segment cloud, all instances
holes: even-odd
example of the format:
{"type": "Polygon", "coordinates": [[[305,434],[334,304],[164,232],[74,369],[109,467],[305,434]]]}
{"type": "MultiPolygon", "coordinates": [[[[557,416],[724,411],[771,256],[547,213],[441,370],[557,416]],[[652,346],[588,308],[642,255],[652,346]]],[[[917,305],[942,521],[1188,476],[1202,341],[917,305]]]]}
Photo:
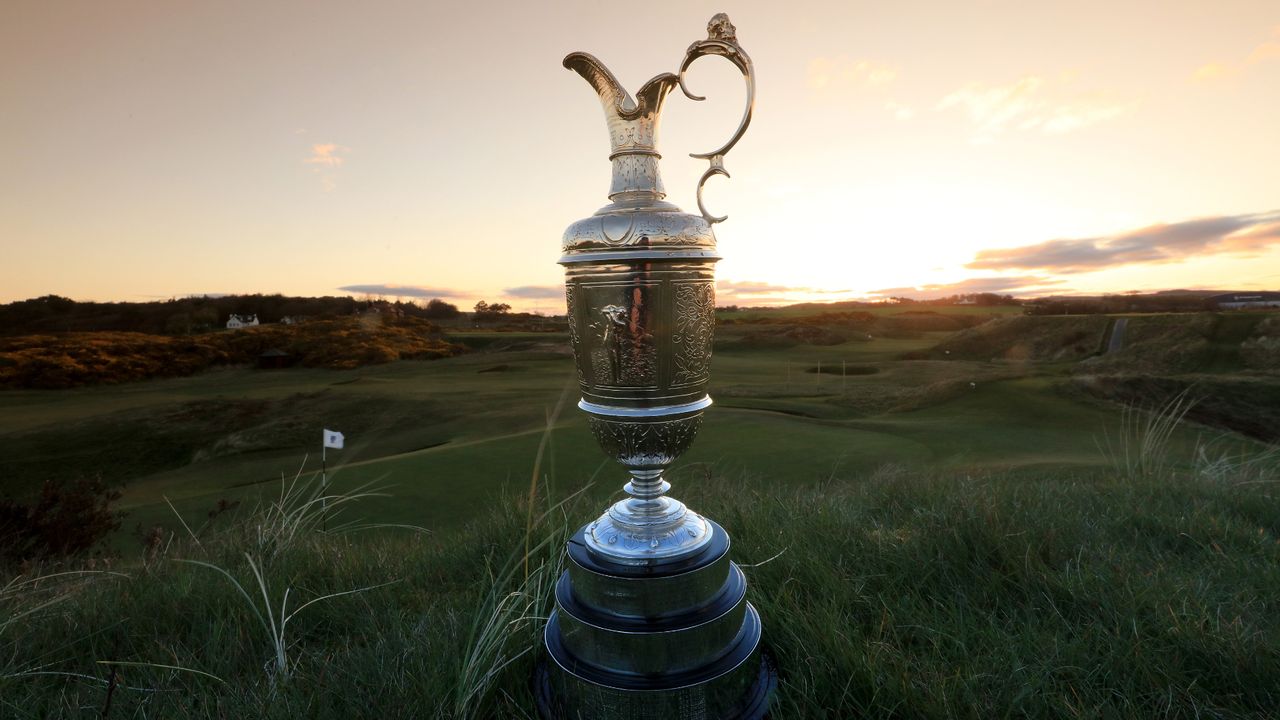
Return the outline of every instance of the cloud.
{"type": "Polygon", "coordinates": [[[829,91],[873,88],[887,86],[897,78],[897,71],[888,65],[868,60],[854,60],[844,55],[833,57],[816,57],[810,60],[806,69],[806,82],[810,89],[817,91],[829,91]]]}
{"type": "Polygon", "coordinates": [[[564,286],[522,286],[503,289],[502,293],[506,297],[534,300],[541,299],[563,299],[565,294],[564,286]]]}
{"type": "Polygon", "coordinates": [[[1049,134],[1061,134],[1093,125],[1118,116],[1135,106],[1134,102],[1120,102],[1102,93],[1075,93],[1063,98],[1063,87],[1074,82],[1074,76],[1063,76],[1055,83],[1033,74],[1007,84],[990,86],[980,83],[971,83],[943,97],[934,108],[939,111],[959,108],[965,110],[975,127],[974,142],[990,142],[997,136],[1011,130],[1025,131],[1036,130],[1049,134]]]}
{"type": "Polygon", "coordinates": [[[1033,275],[1020,276],[994,276],[971,278],[953,283],[930,284],[913,287],[900,287],[871,290],[870,294],[886,297],[912,297],[918,299],[927,299],[977,293],[1006,293],[1017,290],[1023,290],[1061,284],[1062,280],[1033,275]]]}
{"type": "Polygon", "coordinates": [[[1256,254],[1273,245],[1280,245],[1280,210],[1264,213],[1218,216],[1192,219],[1172,224],[1158,224],[1111,236],[1052,240],[1028,246],[980,251],[966,268],[1006,270],[1013,269],[1050,271],[1056,273],[1078,273],[1137,263],[1160,263],[1181,261],[1191,257],[1218,254],[1256,254]]]}
{"type": "Polygon", "coordinates": [[[1192,74],[1192,80],[1201,81],[1214,81],[1238,76],[1258,65],[1280,59],[1280,24],[1271,29],[1271,37],[1254,46],[1242,61],[1234,62],[1221,62],[1217,61],[1206,63],[1195,70],[1192,74]]]}
{"type": "Polygon", "coordinates": [[[359,284],[338,287],[338,290],[359,294],[378,295],[398,297],[429,298],[449,298],[470,297],[469,293],[446,289],[412,285],[384,284],[359,284]]]}
{"type": "Polygon", "coordinates": [[[898,120],[909,120],[914,117],[915,113],[914,109],[907,105],[899,103],[890,99],[884,105],[885,109],[893,114],[898,120]]]}
{"type": "Polygon", "coordinates": [[[311,153],[303,162],[313,166],[312,171],[318,175],[325,191],[333,191],[336,187],[336,171],[341,168],[345,161],[344,155],[350,152],[349,148],[333,143],[321,143],[312,145],[310,149],[311,153]]]}
{"type": "Polygon", "coordinates": [[[1119,116],[1129,109],[1131,105],[1108,104],[1105,100],[1091,101],[1086,100],[1062,105],[1051,109],[1048,118],[1044,120],[1042,127],[1043,131],[1050,134],[1060,134],[1083,128],[1119,116]]]}
{"type": "Polygon", "coordinates": [[[344,162],[343,154],[350,152],[348,148],[332,143],[312,144],[311,155],[303,162],[335,168],[341,167],[344,162]]]}
{"type": "Polygon", "coordinates": [[[1223,64],[1216,62],[1211,62],[1199,67],[1192,75],[1192,79],[1197,80],[1213,80],[1225,77],[1233,74],[1233,69],[1223,64]]]}
{"type": "Polygon", "coordinates": [[[737,281],[721,280],[716,283],[718,302],[759,302],[782,301],[806,301],[813,300],[815,296],[848,296],[852,291],[848,289],[832,290],[803,286],[792,286],[775,284],[761,281],[737,281]]]}

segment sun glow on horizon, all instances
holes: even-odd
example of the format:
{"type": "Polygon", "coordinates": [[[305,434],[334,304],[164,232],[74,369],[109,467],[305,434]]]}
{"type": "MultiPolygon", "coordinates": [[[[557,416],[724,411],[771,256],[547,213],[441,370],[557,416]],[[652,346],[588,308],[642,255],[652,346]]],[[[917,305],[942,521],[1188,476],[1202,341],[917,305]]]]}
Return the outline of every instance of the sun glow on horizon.
{"type": "MultiPolygon", "coordinates": [[[[432,294],[467,307],[482,299],[545,312],[556,306],[563,272],[555,263],[562,228],[604,204],[608,148],[597,98],[559,64],[566,51],[593,51],[631,90],[677,61],[714,11],[694,3],[660,3],[643,45],[608,43],[600,28],[624,28],[638,21],[622,6],[536,7],[510,2],[497,12],[472,6],[220,3],[168,11],[158,0],[145,0],[125,11],[90,4],[71,16],[39,2],[0,7],[0,79],[9,102],[0,118],[0,233],[7,255],[0,269],[0,302],[51,294],[104,301],[203,292],[327,295],[355,286],[432,294]],[[504,38],[478,53],[475,38],[504,38]]],[[[708,183],[707,205],[730,220],[718,227],[720,304],[757,304],[990,291],[1024,296],[1181,288],[1262,289],[1280,287],[1280,146],[1274,134],[1280,111],[1280,12],[1270,3],[1168,7],[1159,13],[1092,0],[1060,6],[934,4],[927,13],[804,0],[784,7],[761,1],[740,3],[731,14],[759,75],[753,126],[725,161],[733,177],[708,183]],[[1044,27],[1053,27],[1058,43],[1040,43],[1044,27]]],[[[730,64],[712,57],[695,64],[689,77],[703,104],[673,94],[664,111],[659,149],[670,200],[689,211],[705,163],[686,156],[722,142],[741,114],[742,82],[730,64]]]]}

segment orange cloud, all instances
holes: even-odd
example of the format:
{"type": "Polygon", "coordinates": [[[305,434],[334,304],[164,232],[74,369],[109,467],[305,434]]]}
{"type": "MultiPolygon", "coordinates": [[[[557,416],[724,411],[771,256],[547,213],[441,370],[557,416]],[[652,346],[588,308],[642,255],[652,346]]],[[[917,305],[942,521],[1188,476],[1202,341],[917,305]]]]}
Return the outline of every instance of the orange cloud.
{"type": "MultiPolygon", "coordinates": [[[[1063,280],[1031,275],[1019,276],[994,276],[970,278],[952,283],[929,284],[918,286],[884,288],[870,291],[870,294],[882,297],[909,297],[917,299],[933,299],[957,295],[983,293],[1003,293],[1018,292],[1022,294],[1046,293],[1049,286],[1062,285],[1063,280]]],[[[1060,291],[1060,288],[1053,287],[1052,291],[1060,291]]]]}
{"type": "Polygon", "coordinates": [[[349,148],[333,143],[319,143],[311,146],[311,154],[302,162],[314,166],[311,170],[319,176],[323,188],[327,193],[336,189],[336,171],[341,168],[345,161],[344,155],[350,152],[349,148]]]}
{"type": "Polygon", "coordinates": [[[1215,62],[1211,62],[1199,67],[1193,74],[1193,79],[1198,80],[1211,80],[1221,78],[1232,74],[1232,70],[1223,64],[1215,62]]]}
{"type": "Polygon", "coordinates": [[[1178,262],[1192,258],[1218,254],[1254,255],[1280,244],[1280,210],[1270,212],[1197,218],[1166,224],[1162,223],[1110,236],[1087,238],[1056,239],[1028,246],[983,250],[966,267],[970,269],[999,270],[1036,270],[1062,274],[1086,272],[1133,264],[1178,262]]]}
{"type": "Polygon", "coordinates": [[[344,147],[333,143],[326,143],[322,144],[316,144],[311,147],[312,154],[303,162],[335,168],[341,167],[345,159],[341,155],[349,152],[349,148],[344,147]]]}
{"type": "Polygon", "coordinates": [[[1210,62],[1197,68],[1192,75],[1192,79],[1198,81],[1210,81],[1224,79],[1238,76],[1255,66],[1275,60],[1280,60],[1280,25],[1276,25],[1271,32],[1272,38],[1265,40],[1253,47],[1243,60],[1237,63],[1223,62],[1210,62]]]}

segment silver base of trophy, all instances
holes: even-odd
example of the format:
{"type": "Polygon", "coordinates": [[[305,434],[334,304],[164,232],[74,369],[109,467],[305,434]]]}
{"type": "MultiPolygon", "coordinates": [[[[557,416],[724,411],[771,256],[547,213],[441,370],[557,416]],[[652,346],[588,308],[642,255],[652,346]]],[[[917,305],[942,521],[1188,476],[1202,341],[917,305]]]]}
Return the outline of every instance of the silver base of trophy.
{"type": "MultiPolygon", "coordinates": [[[[687,509],[684,504],[672,498],[664,497],[644,499],[634,497],[616,503],[602,516],[586,528],[585,543],[593,552],[616,562],[631,565],[650,565],[659,560],[674,560],[687,557],[705,548],[712,538],[713,528],[703,517],[687,509]]],[[[664,491],[671,486],[664,481],[660,481],[664,491]]],[[[634,483],[629,482],[625,488],[631,493],[634,483]]]]}
{"type": "Polygon", "coordinates": [[[556,586],[556,607],[544,632],[547,656],[539,669],[535,689],[543,718],[634,720],[754,720],[765,715],[776,678],[760,647],[761,625],[757,612],[746,600],[746,583],[742,572],[729,558],[729,538],[722,528],[704,519],[710,531],[702,549],[681,559],[643,566],[619,564],[600,557],[587,544],[589,526],[580,530],[568,544],[568,567],[556,586]]]}

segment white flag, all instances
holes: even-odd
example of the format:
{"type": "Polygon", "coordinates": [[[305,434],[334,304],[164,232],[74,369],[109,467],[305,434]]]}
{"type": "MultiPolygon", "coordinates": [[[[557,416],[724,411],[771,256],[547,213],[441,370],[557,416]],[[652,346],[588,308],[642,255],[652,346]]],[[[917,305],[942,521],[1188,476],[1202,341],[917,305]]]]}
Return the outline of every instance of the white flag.
{"type": "Polygon", "coordinates": [[[344,435],[340,432],[325,429],[323,432],[323,443],[324,447],[329,448],[342,449],[344,444],[344,435]]]}

